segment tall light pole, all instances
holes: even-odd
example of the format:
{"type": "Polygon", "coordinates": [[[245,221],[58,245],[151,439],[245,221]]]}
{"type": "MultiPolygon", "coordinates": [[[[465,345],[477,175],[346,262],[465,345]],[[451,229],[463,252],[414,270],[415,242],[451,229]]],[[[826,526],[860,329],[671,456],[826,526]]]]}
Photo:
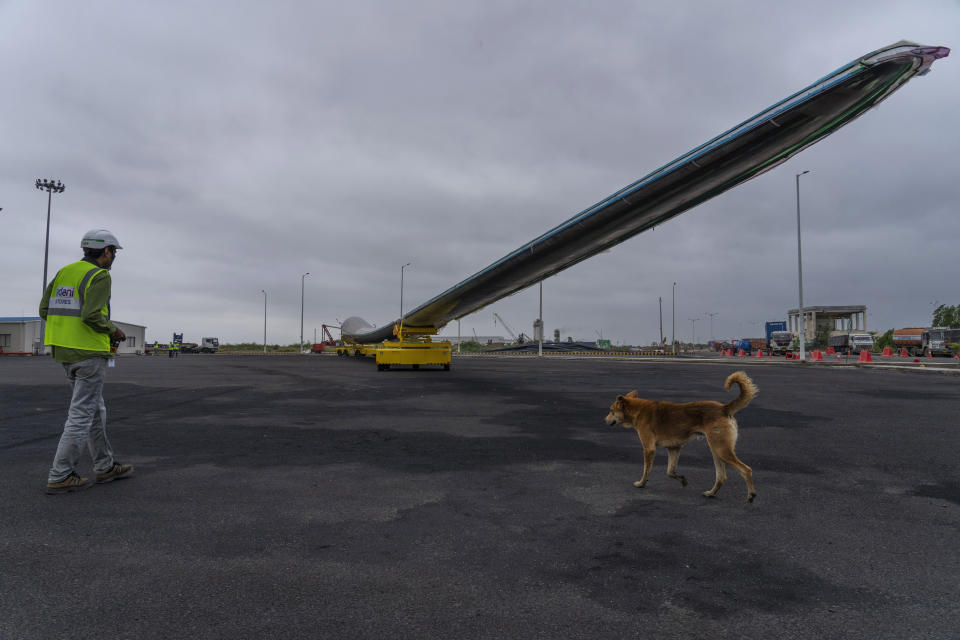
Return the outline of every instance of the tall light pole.
{"type": "Polygon", "coordinates": [[[538,356],[542,358],[543,352],[543,338],[544,328],[542,318],[542,302],[543,298],[542,283],[542,279],[539,284],[539,309],[538,318],[540,333],[539,337],[538,356]]]}
{"type": "Polygon", "coordinates": [[[49,240],[50,220],[52,197],[52,192],[61,193],[65,190],[65,186],[58,179],[55,183],[52,179],[37,179],[34,186],[39,190],[48,190],[48,207],[46,225],[46,235],[44,265],[42,291],[45,291],[47,284],[48,254],[49,252],[49,240]]]}
{"type": "Polygon", "coordinates": [[[806,340],[805,319],[803,304],[802,254],[801,249],[800,203],[799,177],[810,172],[806,170],[796,175],[797,226],[798,265],[799,300],[800,334],[800,361],[805,361],[805,344],[806,340]]]}
{"type": "Polygon", "coordinates": [[[267,350],[267,295],[266,291],[262,289],[262,292],[264,296],[264,353],[266,356],[267,350]]]}
{"type": "Polygon", "coordinates": [[[660,337],[659,346],[662,350],[663,346],[663,330],[662,307],[662,297],[658,297],[659,315],[659,335],[660,337]]]}
{"type": "Polygon", "coordinates": [[[402,340],[403,313],[403,302],[404,280],[404,271],[406,267],[411,266],[411,263],[408,262],[401,266],[401,275],[400,298],[400,324],[401,336],[397,336],[402,340]]]}
{"type": "Polygon", "coordinates": [[[305,277],[311,273],[307,272],[301,276],[301,314],[300,337],[300,350],[302,355],[303,347],[303,329],[304,307],[304,285],[305,277]]]}
{"type": "Polygon", "coordinates": [[[714,315],[715,316],[720,314],[717,312],[705,312],[704,316],[705,315],[710,317],[710,337],[711,341],[714,341],[713,325],[712,324],[714,315]]]}
{"type": "Polygon", "coordinates": [[[673,282],[672,310],[672,326],[671,339],[672,345],[671,349],[673,353],[676,353],[675,326],[675,294],[676,282],[673,282]]]}
{"type": "Polygon", "coordinates": [[[698,318],[690,318],[689,320],[691,321],[692,325],[692,344],[694,345],[696,344],[695,335],[695,323],[700,319],[698,318]]]}

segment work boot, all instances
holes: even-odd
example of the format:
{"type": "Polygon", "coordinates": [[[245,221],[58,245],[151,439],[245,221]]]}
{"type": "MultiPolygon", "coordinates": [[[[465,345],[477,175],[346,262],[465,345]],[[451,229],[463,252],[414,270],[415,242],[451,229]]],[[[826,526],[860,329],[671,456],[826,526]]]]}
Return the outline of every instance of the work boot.
{"type": "Polygon", "coordinates": [[[59,482],[47,483],[46,493],[51,495],[56,494],[72,492],[84,489],[90,486],[86,477],[80,477],[76,472],[71,472],[71,474],[59,482]]]}
{"type": "Polygon", "coordinates": [[[96,479],[96,483],[100,484],[110,482],[114,480],[130,476],[133,472],[134,469],[132,465],[118,463],[120,462],[115,461],[111,469],[104,473],[97,474],[96,479]]]}

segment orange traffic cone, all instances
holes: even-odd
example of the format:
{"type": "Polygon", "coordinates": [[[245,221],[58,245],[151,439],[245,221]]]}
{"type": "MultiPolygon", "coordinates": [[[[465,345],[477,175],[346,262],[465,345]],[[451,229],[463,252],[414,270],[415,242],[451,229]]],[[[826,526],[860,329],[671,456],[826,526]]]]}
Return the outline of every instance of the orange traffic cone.
{"type": "Polygon", "coordinates": [[[888,357],[893,355],[891,347],[888,346],[883,349],[882,355],[884,356],[888,356],[888,357]]]}
{"type": "Polygon", "coordinates": [[[858,363],[872,363],[873,361],[869,350],[861,350],[859,356],[858,363]]]}
{"type": "Polygon", "coordinates": [[[825,355],[836,355],[836,350],[832,347],[828,347],[825,353],[825,355]]]}
{"type": "Polygon", "coordinates": [[[813,361],[822,361],[824,360],[822,352],[818,349],[819,350],[814,350],[811,359],[813,361]]]}
{"type": "Polygon", "coordinates": [[[903,348],[901,348],[900,358],[901,357],[909,357],[909,355],[905,347],[903,348]]]}
{"type": "Polygon", "coordinates": [[[932,351],[928,351],[927,356],[928,358],[932,358],[933,356],[932,351]]]}
{"type": "Polygon", "coordinates": [[[738,357],[743,357],[746,355],[743,349],[739,349],[738,353],[737,354],[738,357]]]}
{"type": "Polygon", "coordinates": [[[755,357],[760,358],[764,357],[763,356],[763,352],[762,350],[758,350],[755,357]]]}
{"type": "Polygon", "coordinates": [[[788,360],[793,359],[793,355],[789,352],[786,352],[785,354],[785,358],[788,360]]]}

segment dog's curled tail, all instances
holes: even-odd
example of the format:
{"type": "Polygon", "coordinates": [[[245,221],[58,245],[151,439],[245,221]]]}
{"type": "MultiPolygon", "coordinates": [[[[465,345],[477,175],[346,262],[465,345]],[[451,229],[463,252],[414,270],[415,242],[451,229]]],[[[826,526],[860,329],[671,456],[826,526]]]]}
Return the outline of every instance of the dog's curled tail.
{"type": "Polygon", "coordinates": [[[737,383],[740,388],[740,393],[738,397],[724,405],[723,413],[727,416],[731,416],[748,405],[758,392],[758,388],[744,371],[738,371],[729,375],[726,380],[724,385],[725,389],[729,391],[733,383],[737,383]]]}

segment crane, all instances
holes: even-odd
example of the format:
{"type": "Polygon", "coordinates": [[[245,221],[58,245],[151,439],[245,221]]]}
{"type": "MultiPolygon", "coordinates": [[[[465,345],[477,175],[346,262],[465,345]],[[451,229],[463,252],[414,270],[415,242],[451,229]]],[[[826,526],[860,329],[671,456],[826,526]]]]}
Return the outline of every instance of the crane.
{"type": "Polygon", "coordinates": [[[498,319],[502,325],[504,329],[506,329],[513,341],[518,343],[523,344],[524,335],[521,333],[519,339],[510,327],[500,316],[495,310],[493,313],[493,324],[496,325],[498,319]]]}
{"type": "Polygon", "coordinates": [[[495,320],[495,325],[498,319],[503,326],[510,335],[514,342],[518,341],[517,337],[504,320],[495,312],[493,313],[495,320]]]}

